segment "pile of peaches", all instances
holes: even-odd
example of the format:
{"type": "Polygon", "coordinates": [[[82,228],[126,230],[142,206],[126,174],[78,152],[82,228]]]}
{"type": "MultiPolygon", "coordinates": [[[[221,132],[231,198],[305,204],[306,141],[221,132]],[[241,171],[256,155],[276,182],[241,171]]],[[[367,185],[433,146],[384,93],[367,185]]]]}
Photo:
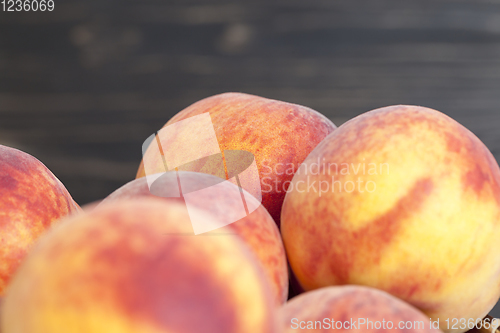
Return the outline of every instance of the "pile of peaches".
{"type": "Polygon", "coordinates": [[[165,128],[208,113],[221,154],[202,158],[169,169],[165,157],[182,160],[209,147],[200,126],[188,127],[189,136],[157,135],[149,142],[135,178],[102,200],[79,208],[62,183],[37,158],[13,148],[0,145],[0,333],[255,333],[352,331],[357,332],[463,332],[471,330],[495,331],[495,321],[485,317],[500,298],[500,168],[489,150],[474,134],[445,114],[425,107],[409,106],[385,107],[361,114],[337,128],[328,118],[307,107],[240,93],[227,93],[206,98],[182,110],[165,124],[165,128]],[[194,232],[193,219],[212,227],[201,233],[194,232]],[[243,171],[254,165],[255,186],[243,171]],[[233,154],[234,150],[251,153],[249,159],[233,154]],[[232,223],[220,223],[221,216],[232,223]]]}

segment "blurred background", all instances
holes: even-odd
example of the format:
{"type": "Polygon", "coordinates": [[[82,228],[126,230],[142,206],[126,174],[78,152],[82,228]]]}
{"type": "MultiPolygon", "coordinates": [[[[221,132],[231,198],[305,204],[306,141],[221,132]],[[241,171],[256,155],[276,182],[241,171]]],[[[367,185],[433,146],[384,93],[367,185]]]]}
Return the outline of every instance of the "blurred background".
{"type": "MultiPolygon", "coordinates": [[[[337,126],[359,114],[375,108],[396,104],[411,104],[427,106],[446,113],[473,131],[500,161],[500,0],[453,1],[449,0],[274,0],[232,1],[172,0],[152,1],[98,0],[55,0],[55,11],[27,13],[0,12],[0,144],[16,147],[33,155],[46,164],[65,185],[80,205],[103,198],[120,186],[134,178],[141,158],[141,145],[146,138],[161,128],[170,117],[196,101],[214,94],[230,91],[244,92],[309,106],[331,118],[337,126]]],[[[491,313],[500,318],[500,305],[491,313]]]]}

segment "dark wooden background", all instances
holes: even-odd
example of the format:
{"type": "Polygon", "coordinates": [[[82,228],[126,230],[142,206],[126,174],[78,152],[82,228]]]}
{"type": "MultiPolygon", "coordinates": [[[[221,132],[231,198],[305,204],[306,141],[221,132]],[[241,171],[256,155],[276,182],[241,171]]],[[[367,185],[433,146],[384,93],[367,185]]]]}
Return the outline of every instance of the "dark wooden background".
{"type": "MultiPolygon", "coordinates": [[[[173,1],[55,0],[55,10],[50,13],[0,13],[0,144],[16,147],[30,153],[46,164],[67,187],[78,203],[83,204],[101,199],[118,187],[134,178],[141,156],[141,143],[157,130],[174,114],[195,101],[214,94],[229,91],[240,91],[306,105],[323,113],[339,125],[354,116],[375,108],[395,104],[415,104],[435,108],[453,117],[474,132],[500,161],[500,0],[457,0],[281,0],[225,1],[179,0],[173,1]]],[[[494,314],[500,317],[500,308],[494,314]]]]}

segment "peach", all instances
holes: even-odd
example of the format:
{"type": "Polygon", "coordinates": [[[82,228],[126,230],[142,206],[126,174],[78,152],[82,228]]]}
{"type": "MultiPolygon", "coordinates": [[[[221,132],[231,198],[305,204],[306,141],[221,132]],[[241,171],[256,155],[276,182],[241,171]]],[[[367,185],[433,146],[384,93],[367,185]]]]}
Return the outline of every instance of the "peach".
{"type": "MultiPolygon", "coordinates": [[[[150,191],[145,177],[139,178],[128,183],[115,191],[102,201],[100,205],[106,204],[120,200],[148,196],[162,197],[166,200],[178,201],[185,204],[183,193],[211,187],[211,193],[193,197],[195,198],[188,203],[194,207],[205,210],[213,214],[215,218],[221,215],[236,216],[242,208],[240,195],[238,187],[229,182],[224,182],[221,178],[211,175],[193,172],[180,171],[177,176],[177,172],[167,172],[155,181],[150,191]],[[179,193],[178,180],[182,180],[182,192],[179,193]],[[228,193],[236,193],[238,197],[231,197],[228,193]]],[[[280,233],[275,223],[265,208],[251,195],[245,197],[247,205],[257,207],[253,212],[228,225],[227,229],[236,234],[248,245],[263,267],[272,287],[276,304],[281,305],[287,300],[288,292],[288,270],[286,257],[280,233]]]]}
{"type": "Polygon", "coordinates": [[[10,279],[37,238],[54,223],[60,218],[74,212],[79,211],[79,207],[74,201],[64,186],[39,160],[28,154],[16,149],[0,145],[0,296],[4,293],[10,279]]]}
{"type": "Polygon", "coordinates": [[[445,323],[456,319],[469,321],[483,318],[499,299],[500,290],[500,170],[493,156],[484,144],[471,132],[449,117],[435,110],[414,106],[391,106],[365,113],[347,122],[329,136],[310,154],[294,177],[284,202],[282,214],[282,235],[290,264],[302,287],[309,290],[331,285],[358,284],[379,288],[417,307],[434,320],[440,319],[442,331],[464,332],[445,323]]]}
{"type": "Polygon", "coordinates": [[[387,293],[376,289],[367,287],[346,285],[340,286],[326,287],[302,294],[290,300],[281,310],[283,326],[283,333],[300,331],[301,332],[330,332],[334,330],[340,332],[430,332],[442,332],[436,328],[437,324],[432,322],[419,310],[387,293]]]}
{"type": "MultiPolygon", "coordinates": [[[[153,198],[136,198],[107,204],[64,220],[39,240],[13,279],[4,299],[1,319],[2,333],[58,333],[75,332],[98,333],[130,333],[134,332],[155,333],[172,333],[277,332],[276,310],[267,280],[253,255],[236,236],[230,234],[216,235],[208,233],[195,236],[185,206],[179,203],[153,198]]],[[[217,222],[200,210],[189,213],[200,214],[209,224],[217,222]]]]}
{"type": "MultiPolygon", "coordinates": [[[[250,152],[254,155],[260,181],[259,199],[269,212],[279,227],[280,223],[280,213],[286,190],[297,168],[318,143],[336,128],[330,120],[312,109],[302,106],[241,93],[225,93],[201,100],[182,110],[165,124],[164,128],[173,124],[204,113],[209,113],[222,156],[222,160],[210,159],[201,160],[184,170],[212,174],[228,180],[230,171],[223,160],[227,151],[242,150],[250,152]]],[[[163,148],[161,152],[149,148],[145,155],[137,173],[137,178],[145,176],[144,162],[149,166],[148,174],[158,173],[166,171],[162,155],[169,153],[175,156],[175,160],[182,160],[181,156],[192,156],[193,152],[200,149],[200,132],[207,129],[193,126],[189,137],[162,137],[158,140],[163,148]],[[186,146],[193,147],[185,150],[186,146]]]]}

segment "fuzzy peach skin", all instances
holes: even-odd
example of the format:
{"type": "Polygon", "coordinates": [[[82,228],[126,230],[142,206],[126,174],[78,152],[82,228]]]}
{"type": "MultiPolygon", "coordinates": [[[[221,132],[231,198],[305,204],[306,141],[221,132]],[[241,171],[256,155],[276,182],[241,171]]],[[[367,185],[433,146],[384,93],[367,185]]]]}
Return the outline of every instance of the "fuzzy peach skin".
{"type": "MultiPolygon", "coordinates": [[[[277,332],[277,319],[269,285],[254,256],[238,238],[231,234],[220,235],[206,234],[194,236],[185,205],[154,198],[135,198],[101,206],[63,221],[40,239],[12,281],[4,299],[1,319],[2,333],[60,333],[75,332],[98,333],[199,333],[232,333],[277,332]]],[[[213,222],[209,216],[205,216],[207,223],[213,222]]],[[[205,214],[200,210],[196,214],[205,214]]]]}
{"type": "MultiPolygon", "coordinates": [[[[280,213],[287,187],[299,165],[316,146],[322,140],[336,128],[330,120],[316,111],[303,106],[241,93],[224,93],[201,100],[184,109],[167,122],[165,126],[204,113],[209,113],[214,127],[221,151],[228,150],[244,150],[254,154],[261,182],[262,202],[279,227],[280,223],[280,213]]],[[[221,166],[202,161],[187,171],[194,171],[218,175],[224,177],[224,168],[222,174],[217,169],[221,166]]],[[[148,165],[157,165],[156,169],[152,173],[165,172],[162,158],[156,154],[146,153],[148,165]]],[[[145,176],[143,161],[137,173],[137,178],[145,176]]],[[[162,147],[171,147],[171,142],[160,140],[162,147]]],[[[194,128],[193,139],[196,140],[196,132],[194,128]]],[[[193,150],[197,144],[193,141],[193,150]]],[[[184,154],[181,150],[175,154],[184,154]]]]}
{"type": "Polygon", "coordinates": [[[435,320],[439,319],[444,331],[463,332],[446,327],[446,320],[483,318],[493,307],[500,295],[500,173],[497,162],[484,144],[471,132],[449,117],[435,110],[414,106],[391,106],[365,113],[347,122],[322,142],[308,157],[294,177],[284,202],[281,231],[290,264],[301,285],[307,290],[333,285],[354,284],[371,286],[384,290],[417,307],[435,320]]]}
{"type": "Polygon", "coordinates": [[[387,332],[399,332],[440,333],[440,329],[432,328],[428,317],[414,307],[385,292],[372,288],[361,286],[346,285],[340,286],[326,287],[302,294],[290,300],[281,310],[281,315],[283,326],[283,333],[300,332],[340,332],[376,332],[380,333],[387,332]]]}
{"type": "Polygon", "coordinates": [[[4,294],[10,279],[26,255],[35,240],[57,220],[69,214],[81,210],[64,186],[39,160],[28,154],[16,149],[0,145],[0,295],[4,294]]]}
{"type": "MultiPolygon", "coordinates": [[[[251,196],[246,196],[247,205],[259,206],[256,210],[243,218],[227,226],[230,231],[238,235],[257,257],[269,279],[274,295],[275,303],[281,306],[288,298],[288,270],[287,261],[281,237],[276,225],[266,209],[251,196]],[[253,199],[253,204],[247,201],[253,199]]],[[[239,190],[236,186],[228,182],[221,183],[222,179],[211,175],[193,172],[180,171],[179,175],[188,188],[204,189],[219,183],[219,187],[213,188],[211,195],[197,197],[195,202],[191,199],[190,203],[196,207],[215,214],[214,219],[219,214],[233,214],[237,212],[238,202],[234,202],[234,198],[228,197],[226,193],[239,190]]],[[[151,192],[144,176],[126,184],[111,194],[99,204],[103,205],[120,200],[148,196],[157,197],[172,201],[177,201],[185,204],[184,198],[176,195],[172,190],[178,190],[177,172],[166,172],[153,184],[151,192]]]]}

